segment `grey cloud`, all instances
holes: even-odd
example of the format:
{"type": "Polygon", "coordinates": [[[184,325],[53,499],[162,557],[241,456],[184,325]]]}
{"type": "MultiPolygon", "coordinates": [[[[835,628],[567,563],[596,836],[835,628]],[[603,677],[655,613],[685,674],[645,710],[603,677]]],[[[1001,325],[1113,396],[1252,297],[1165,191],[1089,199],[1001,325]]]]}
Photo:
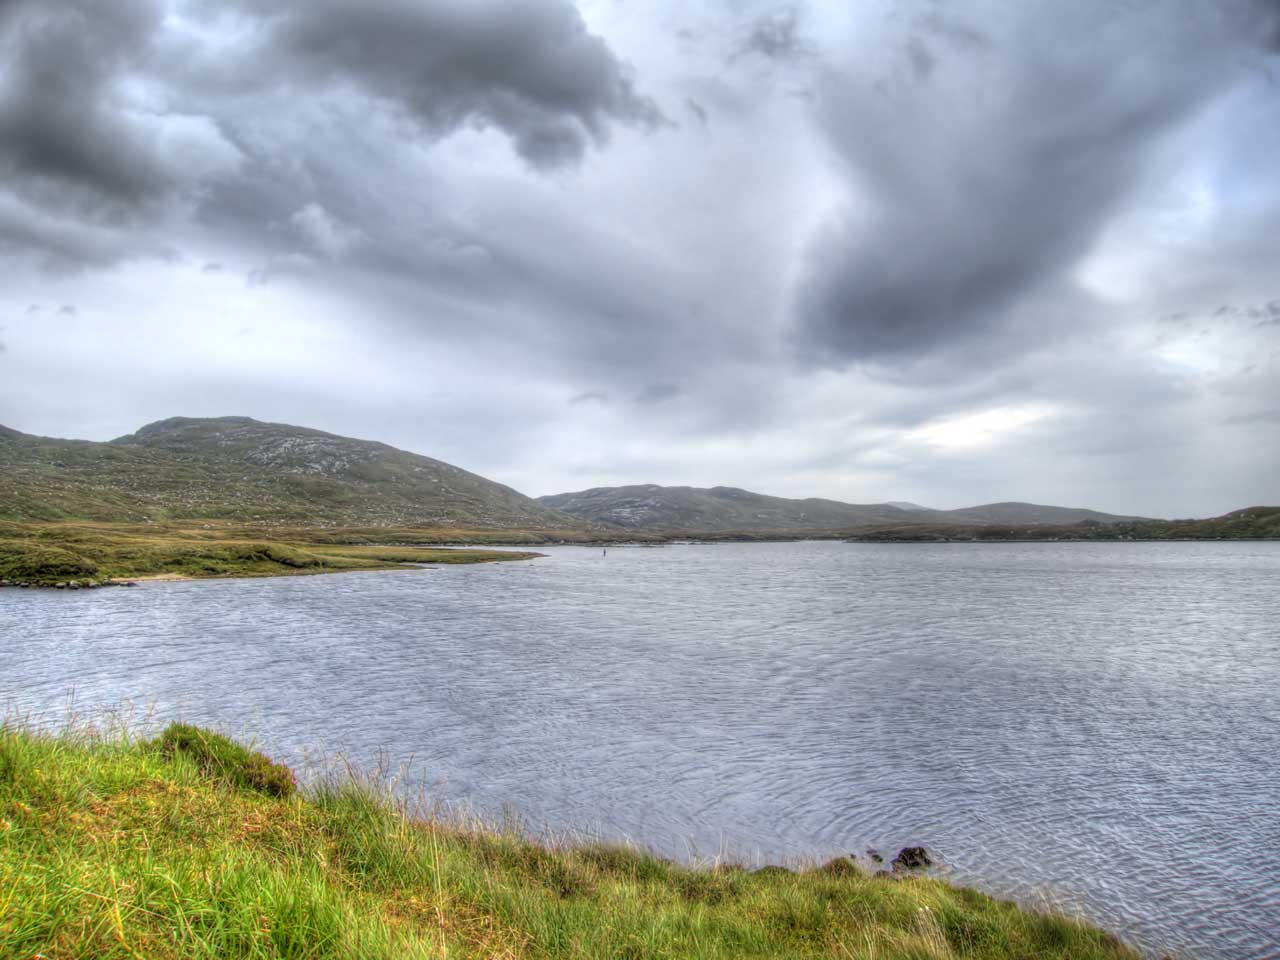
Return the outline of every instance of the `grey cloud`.
{"type": "Polygon", "coordinates": [[[318,203],[313,201],[295,211],[290,217],[290,221],[303,237],[307,243],[329,258],[337,258],[366,242],[368,238],[361,230],[343,222],[318,203]]]}
{"type": "Polygon", "coordinates": [[[7,0],[0,16],[0,250],[34,253],[49,267],[103,266],[131,257],[172,255],[170,234],[161,242],[151,235],[199,203],[203,224],[257,232],[290,231],[301,244],[327,258],[350,254],[359,241],[358,224],[344,224],[341,212],[300,186],[288,146],[271,132],[287,125],[270,115],[295,103],[306,105],[296,122],[314,122],[327,104],[354,123],[353,103],[368,113],[368,100],[389,105],[403,131],[435,139],[465,125],[497,128],[509,137],[520,155],[534,167],[553,167],[580,160],[591,144],[604,144],[616,125],[652,126],[665,122],[655,104],[638,93],[628,70],[566,0],[416,3],[409,0],[378,0],[357,4],[328,0],[299,4],[255,0],[217,4],[194,0],[179,7],[164,0],[7,0]],[[180,12],[195,29],[175,30],[172,14],[180,12]]]}
{"type": "Polygon", "coordinates": [[[950,14],[940,9],[934,8],[924,12],[915,20],[915,25],[922,33],[940,40],[956,50],[971,53],[984,51],[991,47],[991,40],[988,35],[954,14],[950,14]]]}
{"type": "Polygon", "coordinates": [[[71,0],[64,3],[10,2],[3,25],[8,77],[0,101],[0,157],[10,173],[87,187],[105,200],[134,204],[176,174],[130,129],[130,119],[118,113],[106,99],[107,87],[145,45],[160,16],[159,6],[149,0],[122,0],[112,3],[71,0]]]}
{"type": "Polygon", "coordinates": [[[136,77],[162,21],[163,7],[155,0],[70,0],[56,4],[11,0],[0,19],[0,49],[5,65],[0,90],[0,243],[12,249],[37,251],[53,265],[102,264],[142,252],[161,253],[165,245],[139,238],[138,230],[161,215],[173,198],[207,172],[234,164],[236,156],[209,117],[171,112],[126,85],[136,77]]]}
{"type": "Polygon", "coordinates": [[[73,214],[64,214],[29,203],[0,187],[0,249],[17,254],[34,254],[42,265],[53,270],[93,266],[106,266],[124,257],[136,254],[163,255],[165,251],[161,246],[128,230],[81,219],[73,214]]]}
{"type": "Polygon", "coordinates": [[[482,0],[451,0],[426,4],[404,0],[374,0],[356,5],[340,0],[316,0],[303,4],[264,0],[244,0],[240,6],[266,25],[257,51],[248,57],[254,69],[269,77],[313,89],[316,83],[345,84],[400,109],[433,136],[470,124],[497,127],[509,136],[519,154],[535,168],[553,167],[581,159],[590,143],[604,143],[613,124],[652,126],[662,122],[659,108],[638,93],[628,71],[601,38],[590,33],[576,8],[563,0],[482,0]]]}
{"type": "Polygon", "coordinates": [[[572,397],[568,402],[572,405],[579,405],[592,403],[604,405],[609,403],[609,395],[605,392],[597,390],[593,390],[580,393],[572,397]]]}
{"type": "Polygon", "coordinates": [[[1254,413],[1235,416],[1224,419],[1222,423],[1226,425],[1280,424],[1280,409],[1258,411],[1254,413]]]}
{"type": "MultiPolygon", "coordinates": [[[[1227,304],[1220,306],[1211,313],[1209,319],[1217,321],[1221,324],[1240,323],[1249,324],[1256,328],[1280,324],[1280,299],[1273,299],[1268,301],[1247,306],[1239,306],[1227,304]]],[[[1181,322],[1185,325],[1191,323],[1191,318],[1186,313],[1165,319],[1169,322],[1181,322]]]]}
{"type": "Polygon", "coordinates": [[[800,14],[796,7],[790,5],[755,19],[750,25],[746,34],[732,59],[749,54],[755,54],[771,60],[784,61],[802,58],[811,52],[800,31],[800,14]]]}
{"type": "Polygon", "coordinates": [[[806,284],[797,292],[798,336],[802,351],[825,362],[896,361],[978,337],[1006,335],[1017,307],[1025,311],[1030,295],[1063,283],[1141,176],[1148,158],[1167,135],[1238,73],[1240,62],[1255,45],[1260,7],[1243,1],[1219,6],[1186,0],[1173,4],[1124,7],[1106,2],[1020,4],[980,30],[947,21],[944,34],[970,53],[926,62],[917,55],[914,74],[938,73],[933,83],[903,82],[893,76],[829,70],[823,85],[823,124],[847,172],[855,210],[834,216],[812,243],[806,284]]]}
{"type": "Polygon", "coordinates": [[[249,286],[266,286],[276,278],[306,276],[316,268],[316,261],[307,255],[299,253],[289,253],[273,256],[261,266],[250,270],[246,278],[249,286]]]}
{"type": "Polygon", "coordinates": [[[660,403],[674,398],[685,392],[679,385],[666,382],[660,382],[649,385],[637,395],[635,399],[637,403],[648,405],[660,403]]]}
{"type": "Polygon", "coordinates": [[[908,39],[906,50],[913,69],[917,77],[921,79],[927,79],[932,75],[937,63],[937,57],[920,37],[914,36],[908,39]]]}

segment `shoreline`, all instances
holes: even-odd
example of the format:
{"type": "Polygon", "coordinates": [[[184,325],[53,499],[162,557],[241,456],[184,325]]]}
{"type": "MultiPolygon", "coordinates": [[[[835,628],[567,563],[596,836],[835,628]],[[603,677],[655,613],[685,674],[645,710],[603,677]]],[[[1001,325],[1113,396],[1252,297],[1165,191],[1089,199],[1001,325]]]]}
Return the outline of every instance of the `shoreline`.
{"type": "Polygon", "coordinates": [[[1132,532],[1103,535],[1099,531],[1041,527],[1011,530],[987,527],[960,530],[902,528],[861,533],[813,531],[793,534],[707,533],[681,532],[604,536],[561,536],[555,531],[537,532],[513,530],[283,529],[188,523],[131,525],[78,522],[27,524],[0,521],[0,588],[79,590],[151,582],[270,577],[414,568],[439,564],[496,562],[537,558],[536,546],[564,546],[636,548],[743,543],[841,542],[846,544],[1161,543],[1280,542],[1280,538],[1256,536],[1139,536],[1132,532]]]}
{"type": "Polygon", "coordinates": [[[57,590],[93,590],[120,587],[135,587],[145,583],[167,583],[270,579],[288,577],[323,576],[365,572],[407,572],[429,570],[437,566],[460,565],[475,565],[537,559],[547,555],[531,552],[513,553],[509,556],[454,562],[437,560],[418,562],[408,561],[391,565],[380,566],[332,567],[314,570],[290,570],[210,574],[205,576],[167,573],[147,574],[92,581],[67,581],[55,583],[0,581],[0,589],[57,590]]]}
{"type": "Polygon", "coordinates": [[[508,556],[462,561],[432,560],[420,562],[408,561],[380,566],[329,567],[324,569],[223,573],[203,575],[163,573],[118,577],[92,581],[27,582],[7,580],[0,581],[0,590],[11,589],[73,591],[136,587],[145,583],[164,583],[270,579],[288,577],[322,576],[366,572],[407,572],[429,570],[437,566],[460,565],[475,565],[538,559],[546,555],[532,552],[512,553],[508,556]]]}
{"type": "Polygon", "coordinates": [[[154,739],[84,730],[47,733],[0,723],[0,868],[10,880],[0,934],[20,955],[79,955],[148,960],[192,957],[304,955],[317,958],[535,957],[550,958],[679,956],[702,960],[735,956],[780,957],[854,956],[1061,960],[1141,960],[1138,950],[1081,918],[1023,907],[925,872],[932,862],[924,848],[902,848],[891,870],[843,856],[825,862],[751,868],[733,863],[681,865],[635,847],[558,837],[536,839],[513,827],[441,818],[396,798],[389,783],[348,770],[300,790],[290,769],[212,731],[174,724],[154,739]]]}

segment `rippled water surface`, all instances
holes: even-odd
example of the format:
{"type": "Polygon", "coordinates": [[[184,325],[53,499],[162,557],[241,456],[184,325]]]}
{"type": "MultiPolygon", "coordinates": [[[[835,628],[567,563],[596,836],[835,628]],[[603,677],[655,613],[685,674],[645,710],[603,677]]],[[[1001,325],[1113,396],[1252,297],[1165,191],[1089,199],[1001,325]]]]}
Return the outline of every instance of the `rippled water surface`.
{"type": "Polygon", "coordinates": [[[800,543],[636,548],[554,548],[536,562],[272,580],[162,583],[94,592],[0,591],[0,703],[33,716],[58,719],[73,687],[79,707],[126,702],[255,737],[266,750],[298,764],[319,751],[407,763],[435,794],[494,815],[512,807],[534,824],[638,841],[670,854],[764,861],[925,844],[956,878],[996,893],[1082,912],[1150,949],[1239,958],[1280,957],[1280,543],[888,545],[800,543]]]}

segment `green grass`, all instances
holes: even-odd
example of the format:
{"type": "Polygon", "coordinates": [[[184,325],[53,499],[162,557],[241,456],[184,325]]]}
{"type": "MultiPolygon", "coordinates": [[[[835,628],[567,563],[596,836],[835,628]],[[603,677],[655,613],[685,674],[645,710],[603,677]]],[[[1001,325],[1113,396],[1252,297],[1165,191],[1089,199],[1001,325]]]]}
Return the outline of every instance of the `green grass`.
{"type": "Polygon", "coordinates": [[[879,878],[852,867],[749,872],[732,866],[698,869],[679,866],[626,848],[536,844],[514,833],[408,818],[387,793],[365,782],[335,781],[283,798],[237,784],[222,765],[205,763],[199,750],[166,749],[161,742],[80,734],[47,735],[0,727],[0,957],[119,960],[126,958],[493,958],[847,958],[1136,959],[1117,939],[1070,919],[1040,915],[928,877],[879,878]]]}
{"type": "Polygon", "coordinates": [[[0,523],[0,581],[39,586],[70,582],[92,582],[149,577],[214,577],[267,576],[394,568],[420,564],[450,564],[529,559],[538,553],[485,550],[456,550],[370,543],[333,543],[329,531],[324,541],[309,539],[307,531],[278,530],[269,532],[270,539],[263,539],[264,531],[219,524],[185,525],[178,524],[136,525],[77,523],[0,523]]]}

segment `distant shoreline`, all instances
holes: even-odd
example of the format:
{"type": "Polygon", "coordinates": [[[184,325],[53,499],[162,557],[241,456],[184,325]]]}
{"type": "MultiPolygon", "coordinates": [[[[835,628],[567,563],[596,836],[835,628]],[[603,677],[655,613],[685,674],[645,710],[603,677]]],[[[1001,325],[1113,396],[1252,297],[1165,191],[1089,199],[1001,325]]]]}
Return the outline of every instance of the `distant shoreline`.
{"type": "Polygon", "coordinates": [[[0,522],[0,587],[83,589],[147,581],[249,578],[411,568],[439,564],[481,563],[531,559],[542,555],[526,548],[542,546],[625,547],[645,548],[687,544],[828,542],[921,544],[934,543],[1005,543],[1278,542],[1272,527],[1255,521],[1271,517],[1258,510],[1258,516],[1248,514],[1211,521],[1164,521],[1118,525],[1086,522],[1065,527],[1052,525],[935,527],[913,525],[838,531],[664,531],[571,532],[558,530],[365,528],[301,528],[194,521],[125,524],[83,521],[0,522]]]}

